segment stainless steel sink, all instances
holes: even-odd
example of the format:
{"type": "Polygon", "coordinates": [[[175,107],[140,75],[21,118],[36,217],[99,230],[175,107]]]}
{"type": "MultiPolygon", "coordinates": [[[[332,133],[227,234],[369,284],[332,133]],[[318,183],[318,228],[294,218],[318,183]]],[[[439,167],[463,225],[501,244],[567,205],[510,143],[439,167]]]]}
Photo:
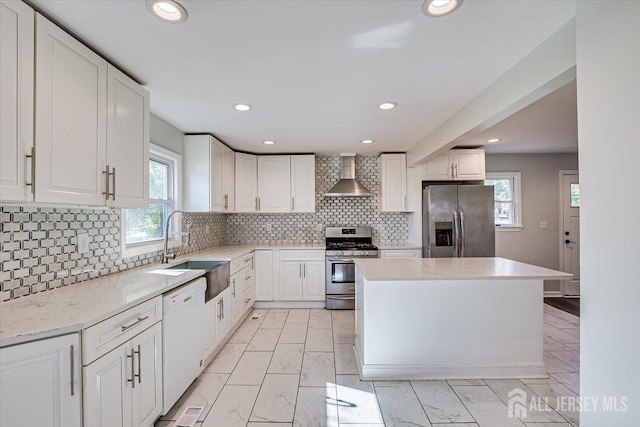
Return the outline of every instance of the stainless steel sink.
{"type": "Polygon", "coordinates": [[[230,266],[228,261],[197,261],[187,261],[167,268],[170,269],[201,270],[207,271],[204,276],[207,282],[207,287],[205,295],[205,302],[206,302],[214,298],[227,288],[230,282],[230,266]]]}

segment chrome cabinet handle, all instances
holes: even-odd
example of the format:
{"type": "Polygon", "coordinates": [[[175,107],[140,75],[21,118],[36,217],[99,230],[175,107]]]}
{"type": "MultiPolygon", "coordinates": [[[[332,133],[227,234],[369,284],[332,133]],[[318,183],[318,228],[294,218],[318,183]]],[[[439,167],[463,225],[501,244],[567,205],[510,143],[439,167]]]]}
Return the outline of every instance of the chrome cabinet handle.
{"type": "Polygon", "coordinates": [[[460,222],[460,257],[464,257],[465,243],[465,234],[464,219],[464,215],[462,210],[459,210],[460,222]]]}
{"type": "Polygon", "coordinates": [[[127,379],[127,382],[131,382],[132,386],[132,388],[135,388],[135,376],[134,357],[134,351],[132,348],[130,356],[128,353],[126,357],[131,359],[131,379],[127,379]]]}
{"type": "Polygon", "coordinates": [[[404,196],[404,208],[406,211],[407,207],[407,196],[404,196]]]}
{"type": "Polygon", "coordinates": [[[299,277],[302,277],[302,264],[299,264],[299,277]]]}
{"type": "Polygon", "coordinates": [[[327,296],[327,299],[338,300],[353,300],[356,298],[353,296],[347,296],[343,297],[333,296],[327,296]]]}
{"type": "Polygon", "coordinates": [[[252,276],[250,275],[246,276],[245,275],[245,280],[248,280],[252,278],[252,276]]]}
{"type": "Polygon", "coordinates": [[[302,264],[303,266],[303,277],[306,277],[306,264],[302,264]]]}
{"type": "Polygon", "coordinates": [[[232,294],[234,298],[236,295],[236,279],[234,279],[236,278],[232,279],[233,285],[233,289],[232,294]]]}
{"type": "Polygon", "coordinates": [[[296,198],[292,197],[291,210],[294,211],[295,209],[295,199],[296,198]]]}
{"type": "Polygon", "coordinates": [[[70,345],[70,382],[71,380],[70,389],[70,395],[73,396],[75,395],[74,385],[75,379],[75,370],[74,349],[74,345],[70,345]]]}
{"type": "Polygon", "coordinates": [[[457,257],[459,256],[458,249],[458,214],[456,210],[454,208],[453,215],[453,257],[457,257]]]}
{"type": "Polygon", "coordinates": [[[112,200],[115,201],[116,199],[116,171],[115,167],[113,168],[112,169],[112,181],[113,183],[111,197],[112,195],[112,200]]]}
{"type": "Polygon", "coordinates": [[[255,201],[255,211],[258,211],[258,199],[256,196],[255,201]]]}
{"type": "Polygon", "coordinates": [[[228,194],[225,194],[224,197],[224,209],[227,210],[228,210],[229,205],[228,202],[229,199],[228,194]]]}
{"type": "Polygon", "coordinates": [[[454,163],[451,163],[451,173],[450,175],[453,180],[454,177],[454,163]]]}
{"type": "Polygon", "coordinates": [[[261,200],[259,196],[258,198],[258,211],[262,210],[261,209],[261,200]]]}
{"type": "Polygon", "coordinates": [[[217,316],[219,320],[222,320],[222,309],[221,300],[219,300],[218,303],[218,307],[219,311],[218,316],[217,316]]]}
{"type": "Polygon", "coordinates": [[[224,319],[224,298],[221,298],[220,303],[221,301],[221,320],[224,319]]]}
{"type": "MultiPolygon", "coordinates": [[[[133,355],[137,354],[138,364],[138,374],[134,374],[134,378],[137,377],[138,379],[138,383],[141,383],[141,345],[138,345],[137,347],[137,351],[133,350],[133,355]]],[[[133,364],[133,359],[132,362],[133,364]]]]}
{"type": "Polygon", "coordinates": [[[32,147],[31,150],[30,154],[26,154],[25,156],[26,158],[31,160],[31,165],[30,176],[31,182],[25,182],[25,185],[31,187],[30,189],[32,194],[35,194],[35,160],[36,158],[35,147],[32,147]]]}
{"type": "Polygon", "coordinates": [[[332,259],[330,258],[326,261],[333,262],[351,263],[355,262],[354,261],[354,259],[332,259]]]}
{"type": "Polygon", "coordinates": [[[102,172],[105,177],[106,182],[105,186],[106,186],[105,190],[102,194],[106,196],[104,197],[108,200],[110,193],[109,189],[110,189],[109,181],[110,173],[110,168],[107,164],[105,171],[102,172]]]}
{"type": "Polygon", "coordinates": [[[455,176],[453,177],[457,178],[458,176],[458,166],[459,165],[455,164],[455,176]]]}
{"type": "Polygon", "coordinates": [[[121,330],[124,331],[125,331],[149,318],[148,314],[147,316],[142,317],[138,317],[136,321],[133,323],[129,325],[125,325],[121,326],[121,330]]]}

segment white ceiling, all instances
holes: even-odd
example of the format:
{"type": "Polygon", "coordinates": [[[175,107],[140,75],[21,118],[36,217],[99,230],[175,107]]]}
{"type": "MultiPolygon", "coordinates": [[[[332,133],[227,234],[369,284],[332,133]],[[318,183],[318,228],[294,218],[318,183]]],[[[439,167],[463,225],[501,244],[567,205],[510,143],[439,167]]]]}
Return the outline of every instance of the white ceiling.
{"type": "Polygon", "coordinates": [[[553,92],[526,107],[499,123],[479,133],[463,136],[457,146],[484,146],[486,153],[578,153],[577,106],[576,81],[574,80],[553,92]],[[486,143],[491,138],[501,138],[499,143],[486,143]]]}
{"type": "Polygon", "coordinates": [[[428,18],[421,13],[419,0],[289,1],[210,1],[180,0],[189,13],[188,22],[178,25],[163,22],[148,13],[143,0],[32,0],[33,4],[143,82],[151,92],[151,111],[186,132],[211,132],[235,149],[256,152],[315,152],[319,153],[405,151],[446,120],[492,82],[575,15],[575,1],[466,1],[456,13],[442,18],[428,18]],[[390,99],[400,105],[393,111],[379,111],[377,105],[390,99]],[[249,103],[255,109],[243,114],[232,109],[233,103],[249,103]],[[372,137],[376,142],[365,147],[359,140],[372,137]],[[278,141],[273,147],[262,144],[264,138],[278,141]]]}

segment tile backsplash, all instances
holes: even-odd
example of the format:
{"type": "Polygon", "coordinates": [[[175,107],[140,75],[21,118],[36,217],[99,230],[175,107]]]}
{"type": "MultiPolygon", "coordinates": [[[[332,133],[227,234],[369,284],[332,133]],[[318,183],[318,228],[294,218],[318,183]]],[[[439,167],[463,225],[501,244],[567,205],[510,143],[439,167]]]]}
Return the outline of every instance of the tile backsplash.
{"type": "Polygon", "coordinates": [[[380,212],[381,182],[381,171],[379,156],[356,156],[356,178],[373,193],[374,197],[333,197],[325,198],[324,194],[338,181],[340,172],[340,156],[322,156],[316,155],[316,212],[307,214],[231,214],[228,220],[228,243],[236,244],[267,243],[277,244],[300,243],[324,243],[324,228],[328,226],[358,226],[369,225],[373,227],[374,240],[387,243],[400,243],[408,241],[409,221],[409,213],[390,213],[380,212]],[[271,232],[266,228],[271,223],[271,232]]]}
{"type": "MultiPolygon", "coordinates": [[[[161,251],[122,259],[121,249],[121,211],[117,209],[0,205],[0,301],[5,301],[160,261],[161,251]],[[77,231],[86,231],[89,235],[89,251],[80,255],[77,250],[77,231]]],[[[236,214],[192,213],[191,246],[177,250],[179,255],[225,244],[261,244],[324,243],[324,228],[328,226],[354,226],[369,225],[373,227],[374,240],[389,243],[399,243],[408,241],[409,213],[380,213],[381,172],[379,156],[357,156],[357,178],[374,193],[374,197],[353,197],[325,198],[324,194],[339,178],[340,156],[316,156],[316,212],[308,214],[236,214]],[[272,230],[266,230],[269,223],[272,230]]]]}
{"type": "MultiPolygon", "coordinates": [[[[161,261],[161,251],[122,259],[121,251],[121,210],[93,208],[58,208],[23,206],[0,206],[0,299],[4,301],[109,274],[161,261]],[[77,250],[77,235],[79,231],[89,233],[89,251],[80,255],[77,250]]],[[[180,248],[176,253],[184,254],[224,244],[226,240],[226,217],[221,214],[193,213],[190,246],[180,248]]]]}

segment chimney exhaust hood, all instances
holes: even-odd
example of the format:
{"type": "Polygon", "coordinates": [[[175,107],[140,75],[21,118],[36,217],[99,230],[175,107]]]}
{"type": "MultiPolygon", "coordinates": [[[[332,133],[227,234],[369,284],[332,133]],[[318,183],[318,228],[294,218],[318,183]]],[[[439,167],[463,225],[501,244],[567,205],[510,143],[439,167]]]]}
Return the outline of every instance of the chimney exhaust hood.
{"type": "Polygon", "coordinates": [[[325,197],[369,197],[373,196],[373,193],[355,179],[355,163],[356,157],[355,153],[346,153],[339,155],[341,156],[340,163],[340,179],[329,191],[325,193],[325,197]]]}

